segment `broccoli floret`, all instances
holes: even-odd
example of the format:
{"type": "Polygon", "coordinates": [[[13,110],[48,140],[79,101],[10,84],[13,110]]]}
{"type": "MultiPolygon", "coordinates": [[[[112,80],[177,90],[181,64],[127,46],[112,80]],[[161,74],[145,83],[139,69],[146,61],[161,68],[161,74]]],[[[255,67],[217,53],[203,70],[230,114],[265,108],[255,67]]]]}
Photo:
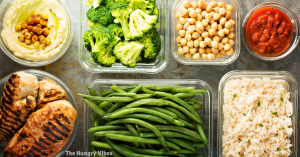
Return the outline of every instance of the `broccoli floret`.
{"type": "Polygon", "coordinates": [[[125,3],[129,4],[131,1],[132,0],[115,0],[116,2],[125,3]]]}
{"type": "Polygon", "coordinates": [[[129,5],[125,3],[122,3],[118,2],[114,4],[111,8],[111,12],[112,16],[116,18],[119,22],[121,24],[125,39],[126,40],[129,33],[129,27],[128,20],[130,15],[132,11],[129,7],[129,5]]]}
{"type": "Polygon", "coordinates": [[[96,23],[100,23],[101,25],[106,26],[111,23],[112,23],[114,19],[111,14],[110,10],[103,6],[100,6],[96,8],[91,7],[87,12],[86,14],[88,19],[93,22],[96,23]]]}
{"type": "Polygon", "coordinates": [[[113,32],[115,36],[120,37],[124,36],[124,35],[121,25],[119,24],[114,23],[114,24],[107,25],[109,26],[107,28],[109,29],[113,31],[111,32],[113,32]]]}
{"type": "Polygon", "coordinates": [[[151,14],[152,14],[155,8],[155,4],[154,3],[150,3],[146,0],[131,0],[131,4],[130,2],[129,6],[132,10],[136,10],[139,9],[150,15],[151,14]]]}
{"type": "MultiPolygon", "coordinates": [[[[159,10],[156,5],[155,8],[152,13],[152,15],[157,15],[155,16],[159,17],[159,10]]],[[[159,22],[157,22],[157,23],[154,27],[155,29],[159,28],[159,22]]]]}
{"type": "Polygon", "coordinates": [[[102,6],[106,6],[107,8],[111,8],[114,4],[115,3],[117,2],[114,0],[102,0],[101,4],[102,6]]]}
{"type": "Polygon", "coordinates": [[[96,27],[105,27],[99,23],[95,23],[90,20],[88,20],[88,24],[90,29],[92,29],[96,27]]]}
{"type": "Polygon", "coordinates": [[[133,11],[130,16],[130,20],[129,27],[130,31],[128,37],[129,40],[137,40],[141,38],[153,28],[153,27],[157,22],[157,16],[155,15],[149,15],[147,14],[143,11],[139,9],[138,9],[134,11],[133,11]]]}
{"type": "Polygon", "coordinates": [[[148,62],[150,62],[156,58],[160,52],[161,48],[161,39],[159,35],[157,30],[156,29],[152,29],[150,32],[141,39],[139,41],[143,44],[144,44],[143,52],[142,53],[143,61],[148,62]]]}
{"type": "Polygon", "coordinates": [[[86,5],[88,6],[92,6],[91,5],[93,2],[93,7],[96,8],[100,5],[101,1],[102,0],[87,0],[87,1],[86,5]]]}
{"type": "Polygon", "coordinates": [[[142,50],[144,46],[144,45],[139,42],[135,41],[130,42],[126,41],[125,41],[117,44],[114,49],[113,52],[117,59],[119,59],[121,63],[125,66],[132,68],[134,68],[137,66],[137,62],[141,60],[141,59],[140,55],[142,50]]]}

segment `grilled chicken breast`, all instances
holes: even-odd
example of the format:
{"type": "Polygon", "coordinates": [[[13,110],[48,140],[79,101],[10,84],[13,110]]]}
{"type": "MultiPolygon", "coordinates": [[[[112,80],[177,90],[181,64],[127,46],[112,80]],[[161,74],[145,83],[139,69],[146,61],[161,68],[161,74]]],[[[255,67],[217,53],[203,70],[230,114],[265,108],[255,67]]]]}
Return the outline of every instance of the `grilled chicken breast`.
{"type": "Polygon", "coordinates": [[[77,112],[71,104],[67,101],[63,100],[53,102],[49,103],[41,109],[38,110],[30,115],[27,120],[25,124],[14,136],[8,144],[4,152],[4,157],[12,157],[43,156],[53,156],[59,152],[63,148],[67,142],[69,137],[73,131],[75,122],[77,116],[77,112]]]}
{"type": "Polygon", "coordinates": [[[56,83],[53,80],[49,79],[45,79],[39,82],[39,94],[38,98],[37,109],[39,109],[46,105],[48,103],[59,100],[68,100],[68,96],[64,89],[61,87],[56,83]]]}
{"type": "Polygon", "coordinates": [[[4,88],[3,95],[1,99],[0,110],[0,142],[2,143],[5,141],[10,139],[19,129],[25,122],[29,114],[35,109],[36,105],[36,99],[38,91],[38,80],[36,76],[22,72],[17,72],[12,75],[9,79],[4,88]]]}

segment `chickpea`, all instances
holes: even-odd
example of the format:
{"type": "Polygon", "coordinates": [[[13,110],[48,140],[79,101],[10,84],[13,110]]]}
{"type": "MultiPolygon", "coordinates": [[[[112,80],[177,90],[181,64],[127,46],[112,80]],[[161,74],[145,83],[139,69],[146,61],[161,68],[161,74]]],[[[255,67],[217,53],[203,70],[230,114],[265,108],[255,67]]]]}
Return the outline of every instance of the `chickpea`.
{"type": "Polygon", "coordinates": [[[37,31],[37,27],[35,26],[33,26],[31,30],[31,31],[35,33],[37,31]]]}
{"type": "Polygon", "coordinates": [[[212,18],[215,13],[214,11],[213,11],[209,13],[212,18]]]}
{"type": "Polygon", "coordinates": [[[183,27],[184,30],[188,30],[188,28],[190,25],[190,23],[186,22],[183,27]]]}
{"type": "Polygon", "coordinates": [[[211,36],[215,35],[216,31],[215,29],[209,29],[209,31],[208,31],[210,36],[211,36]]]}
{"type": "Polygon", "coordinates": [[[186,53],[185,56],[187,58],[192,58],[192,55],[190,53],[186,53]]]}
{"type": "Polygon", "coordinates": [[[200,35],[198,39],[196,39],[200,42],[203,41],[203,37],[201,36],[200,35]]]}
{"type": "Polygon", "coordinates": [[[199,47],[200,41],[198,40],[194,40],[194,47],[199,47]]]}
{"type": "Polygon", "coordinates": [[[217,6],[221,8],[225,8],[225,2],[219,2],[218,1],[217,6]]]}
{"type": "Polygon", "coordinates": [[[42,34],[43,32],[44,31],[40,28],[37,28],[36,31],[37,34],[42,34]]]}
{"type": "Polygon", "coordinates": [[[193,40],[191,40],[187,42],[187,46],[191,48],[193,48],[194,43],[193,40]]]}
{"type": "Polygon", "coordinates": [[[200,41],[200,48],[205,48],[207,46],[206,42],[202,41],[200,41]]]}
{"type": "Polygon", "coordinates": [[[176,27],[177,31],[182,30],[183,26],[181,24],[177,24],[176,27]]]}
{"type": "Polygon", "coordinates": [[[32,44],[31,43],[31,40],[29,39],[25,39],[25,43],[28,45],[32,44]]]}
{"type": "Polygon", "coordinates": [[[179,18],[179,21],[178,22],[183,25],[187,22],[186,21],[184,18],[179,18]]]}
{"type": "Polygon", "coordinates": [[[22,23],[21,26],[22,31],[23,30],[28,28],[28,25],[26,23],[22,23]]]}
{"type": "Polygon", "coordinates": [[[45,26],[47,23],[47,21],[46,21],[42,19],[41,18],[40,23],[41,25],[45,26]]]}
{"type": "Polygon", "coordinates": [[[181,45],[185,46],[187,44],[187,40],[184,38],[182,38],[180,44],[181,42],[181,45]]]}
{"type": "Polygon", "coordinates": [[[197,16],[197,12],[194,10],[192,10],[189,14],[190,17],[192,18],[196,18],[197,16]]]}
{"type": "Polygon", "coordinates": [[[190,52],[190,48],[188,46],[184,46],[183,49],[183,53],[189,53],[190,52]]]}
{"type": "Polygon", "coordinates": [[[227,21],[227,19],[223,17],[220,19],[220,24],[223,25],[225,25],[227,21]]]}
{"type": "Polygon", "coordinates": [[[217,6],[217,2],[216,1],[212,1],[208,4],[213,7],[213,8],[217,6]]]}
{"type": "Polygon", "coordinates": [[[209,44],[206,45],[211,48],[212,46],[210,42],[209,44]]]}
{"type": "Polygon", "coordinates": [[[42,18],[45,20],[47,20],[49,16],[48,14],[42,14],[42,18]]]}
{"type": "Polygon", "coordinates": [[[189,15],[187,14],[185,15],[182,16],[182,17],[187,19],[188,17],[189,19],[189,15]]]}
{"type": "Polygon", "coordinates": [[[193,59],[195,60],[199,60],[201,58],[199,53],[197,53],[193,55],[193,59]]]}
{"type": "Polygon", "coordinates": [[[26,32],[24,36],[25,36],[26,39],[30,39],[31,38],[31,34],[28,32],[26,32]]]}
{"type": "Polygon", "coordinates": [[[219,23],[217,30],[219,30],[223,29],[223,26],[220,24],[219,23]]]}
{"type": "Polygon", "coordinates": [[[190,6],[191,8],[191,3],[188,1],[184,1],[183,4],[183,5],[187,10],[190,6]]]}
{"type": "Polygon", "coordinates": [[[228,56],[229,54],[229,56],[233,55],[233,49],[231,48],[230,50],[226,52],[228,56]]]}
{"type": "Polygon", "coordinates": [[[207,55],[208,60],[212,60],[215,59],[215,55],[211,53],[207,55]]]}
{"type": "Polygon", "coordinates": [[[220,54],[224,55],[223,56],[227,55],[226,51],[224,50],[220,50],[220,54]]]}
{"type": "Polygon", "coordinates": [[[230,22],[226,22],[225,24],[225,28],[229,29],[233,26],[230,22]]]}
{"type": "Polygon", "coordinates": [[[209,33],[205,31],[206,32],[204,32],[200,35],[204,38],[208,38],[209,37],[209,33]]]}
{"type": "Polygon", "coordinates": [[[215,20],[219,20],[221,17],[221,15],[217,13],[216,12],[213,16],[214,21],[215,20]]]}
{"type": "Polygon", "coordinates": [[[178,55],[184,55],[182,47],[179,47],[177,51],[178,55]]]}
{"type": "Polygon", "coordinates": [[[217,13],[219,13],[220,7],[217,7],[213,8],[213,10],[217,13]]]}
{"type": "Polygon", "coordinates": [[[217,48],[215,49],[219,48],[219,45],[217,41],[213,41],[211,42],[212,48],[217,48]]]}
{"type": "Polygon", "coordinates": [[[190,25],[192,26],[189,26],[187,32],[192,33],[194,32],[196,27],[194,25],[190,25]]]}
{"type": "Polygon", "coordinates": [[[222,17],[223,16],[226,14],[226,9],[225,8],[221,8],[219,11],[219,13],[222,17]]]}
{"type": "Polygon", "coordinates": [[[200,36],[199,33],[195,32],[193,33],[192,34],[192,38],[196,39],[200,36]]]}
{"type": "Polygon", "coordinates": [[[177,44],[177,47],[182,47],[182,45],[181,44],[177,44]]]}
{"type": "Polygon", "coordinates": [[[181,14],[182,13],[178,13],[176,16],[176,17],[178,20],[182,17],[181,14]]]}
{"type": "Polygon", "coordinates": [[[182,37],[181,36],[177,36],[176,41],[177,43],[181,43],[182,37]]]}
{"type": "Polygon", "coordinates": [[[226,44],[230,41],[229,40],[228,38],[224,38],[220,41],[224,44],[226,44]]]}
{"type": "Polygon", "coordinates": [[[207,45],[211,43],[212,42],[211,38],[205,38],[204,41],[207,45]]]}
{"type": "Polygon", "coordinates": [[[225,18],[227,19],[231,19],[232,12],[228,11],[226,11],[225,18]]]}
{"type": "Polygon", "coordinates": [[[194,9],[197,9],[198,7],[198,3],[195,1],[196,2],[192,2],[191,5],[194,9]]]}
{"type": "Polygon", "coordinates": [[[207,13],[206,11],[202,11],[201,15],[203,16],[201,17],[205,17],[207,13]]]}
{"type": "MultiPolygon", "coordinates": [[[[201,13],[201,9],[199,8],[195,8],[196,13],[199,14],[201,13]]],[[[198,4],[197,3],[197,5],[198,5],[198,4]]]]}
{"type": "Polygon", "coordinates": [[[23,36],[24,35],[28,32],[30,31],[28,29],[24,29],[22,32],[23,36]]]}
{"type": "Polygon", "coordinates": [[[191,48],[190,50],[190,54],[194,55],[194,53],[195,55],[197,51],[196,48],[191,48]]]}
{"type": "Polygon", "coordinates": [[[211,29],[213,29],[217,30],[218,26],[217,22],[215,22],[211,24],[211,29]]]}
{"type": "Polygon", "coordinates": [[[210,21],[212,18],[210,14],[206,14],[205,17],[206,20],[210,21]]]}
{"type": "Polygon", "coordinates": [[[34,21],[32,17],[28,17],[26,21],[28,24],[29,25],[34,25],[34,21]]]}
{"type": "Polygon", "coordinates": [[[219,50],[223,50],[224,48],[224,44],[220,43],[218,43],[218,46],[219,50]]]}
{"type": "Polygon", "coordinates": [[[218,35],[220,36],[224,36],[225,34],[224,30],[222,29],[218,31],[218,35]]]}
{"type": "Polygon", "coordinates": [[[204,54],[205,53],[205,49],[203,48],[199,48],[199,52],[200,54],[204,54]]]}
{"type": "Polygon", "coordinates": [[[205,51],[206,54],[212,53],[211,48],[206,48],[205,51]]]}
{"type": "Polygon", "coordinates": [[[224,56],[220,53],[218,53],[214,56],[216,56],[216,58],[220,58],[224,56]]]}
{"type": "Polygon", "coordinates": [[[34,23],[39,24],[41,19],[40,17],[36,17],[35,19],[34,17],[34,23]]]}
{"type": "Polygon", "coordinates": [[[190,18],[189,20],[188,18],[188,23],[193,24],[195,24],[196,20],[195,18],[190,18]]]}
{"type": "Polygon", "coordinates": [[[204,31],[204,29],[201,29],[197,28],[195,29],[197,33],[202,34],[204,31]]]}
{"type": "Polygon", "coordinates": [[[226,10],[232,12],[233,10],[233,6],[231,5],[227,5],[226,8],[226,10]]]}
{"type": "Polygon", "coordinates": [[[22,28],[21,24],[17,24],[15,27],[16,32],[17,31],[21,31],[22,29],[22,28]]]}
{"type": "Polygon", "coordinates": [[[230,50],[230,48],[231,48],[229,44],[225,44],[224,47],[225,52],[226,51],[230,50]]]}
{"type": "Polygon", "coordinates": [[[232,27],[229,29],[231,33],[232,32],[234,31],[234,27],[232,27]]]}
{"type": "Polygon", "coordinates": [[[36,27],[41,28],[42,28],[42,25],[41,24],[37,24],[36,27]]]}
{"type": "Polygon", "coordinates": [[[215,54],[219,53],[219,49],[217,48],[211,48],[213,54],[215,54]]]}
{"type": "Polygon", "coordinates": [[[220,41],[220,37],[219,36],[215,36],[211,39],[214,41],[219,42],[220,41]]]}
{"type": "Polygon", "coordinates": [[[225,28],[223,29],[225,34],[229,34],[230,30],[229,32],[229,29],[225,28]]]}
{"type": "Polygon", "coordinates": [[[205,28],[206,31],[209,31],[211,28],[210,24],[209,26],[208,24],[205,28]]]}
{"type": "Polygon", "coordinates": [[[202,54],[202,57],[205,61],[207,58],[207,54],[202,54]]]}
{"type": "Polygon", "coordinates": [[[203,20],[202,19],[202,15],[201,14],[197,14],[196,20],[199,21],[203,20]]]}
{"type": "Polygon", "coordinates": [[[232,27],[235,23],[235,21],[231,19],[227,21],[230,22],[232,25],[232,27]]]}
{"type": "Polygon", "coordinates": [[[36,48],[40,47],[40,42],[39,41],[35,41],[34,44],[35,49],[36,48]]]}
{"type": "Polygon", "coordinates": [[[209,5],[206,7],[206,10],[209,14],[212,10],[213,12],[213,7],[209,5]]]}
{"type": "Polygon", "coordinates": [[[216,22],[215,21],[215,20],[211,19],[209,22],[210,26],[211,25],[216,22]]]}
{"type": "Polygon", "coordinates": [[[18,36],[18,40],[22,42],[26,41],[25,40],[25,36],[22,34],[18,36]]]}
{"type": "Polygon", "coordinates": [[[234,42],[231,38],[229,41],[229,45],[232,47],[234,44],[234,42]]]}
{"type": "Polygon", "coordinates": [[[194,10],[194,8],[190,7],[192,8],[188,8],[188,14],[190,14],[190,12],[194,10]]]}
{"type": "Polygon", "coordinates": [[[186,35],[186,31],[185,30],[181,30],[178,32],[179,36],[184,37],[186,35]]]}
{"type": "Polygon", "coordinates": [[[227,37],[230,39],[234,38],[234,36],[235,36],[233,32],[230,32],[227,37]]]}
{"type": "Polygon", "coordinates": [[[202,23],[201,21],[196,21],[195,24],[196,27],[199,23],[203,24],[202,23]]]}
{"type": "Polygon", "coordinates": [[[196,26],[196,28],[203,29],[204,29],[203,24],[202,23],[198,23],[196,26]]]}
{"type": "Polygon", "coordinates": [[[205,10],[206,4],[204,0],[199,0],[198,3],[198,7],[203,10],[205,10]]]}

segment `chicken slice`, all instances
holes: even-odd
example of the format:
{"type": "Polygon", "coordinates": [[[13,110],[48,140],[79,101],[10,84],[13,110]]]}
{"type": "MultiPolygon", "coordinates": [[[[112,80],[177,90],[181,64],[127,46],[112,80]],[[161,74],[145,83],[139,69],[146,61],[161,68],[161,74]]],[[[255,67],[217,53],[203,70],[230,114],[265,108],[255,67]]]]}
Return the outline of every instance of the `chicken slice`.
{"type": "Polygon", "coordinates": [[[30,115],[27,120],[25,124],[14,136],[8,144],[4,152],[4,157],[10,157],[35,156],[39,156],[44,157],[48,156],[50,157],[56,155],[64,147],[73,131],[77,115],[77,112],[71,104],[67,101],[63,100],[53,102],[49,103],[41,109],[38,110],[30,115]]]}
{"type": "Polygon", "coordinates": [[[64,89],[57,84],[57,83],[50,79],[45,79],[39,82],[39,94],[38,98],[37,109],[39,109],[46,105],[48,103],[59,100],[68,100],[68,96],[64,89]]]}

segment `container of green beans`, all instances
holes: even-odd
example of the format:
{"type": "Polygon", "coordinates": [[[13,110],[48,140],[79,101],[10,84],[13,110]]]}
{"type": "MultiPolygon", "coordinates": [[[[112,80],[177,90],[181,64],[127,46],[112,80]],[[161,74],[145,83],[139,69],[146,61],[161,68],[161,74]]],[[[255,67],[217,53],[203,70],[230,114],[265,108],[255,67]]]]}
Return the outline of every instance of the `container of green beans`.
{"type": "Polygon", "coordinates": [[[160,157],[169,156],[188,157],[213,156],[211,140],[213,140],[213,124],[212,91],[209,85],[205,82],[201,80],[104,80],[100,79],[92,82],[87,85],[86,93],[78,93],[84,100],[84,152],[96,152],[96,156],[103,157],[107,156],[120,157],[160,157]]]}

